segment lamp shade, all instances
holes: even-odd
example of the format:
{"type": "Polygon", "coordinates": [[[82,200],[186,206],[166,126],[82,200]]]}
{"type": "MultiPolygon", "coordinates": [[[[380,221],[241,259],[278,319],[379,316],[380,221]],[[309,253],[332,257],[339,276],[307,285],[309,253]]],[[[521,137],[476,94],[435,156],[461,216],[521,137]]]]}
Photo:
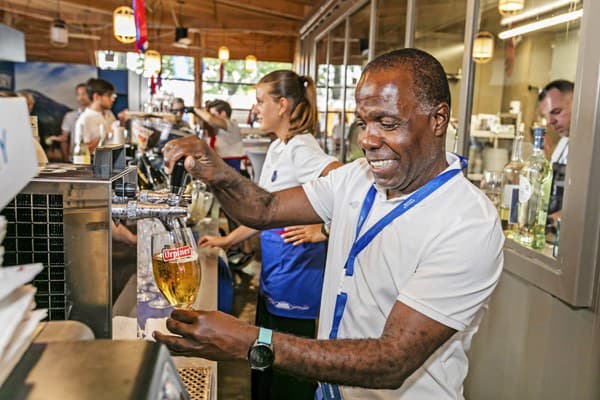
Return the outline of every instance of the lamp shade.
{"type": "Polygon", "coordinates": [[[162,66],[162,61],[160,53],[156,51],[152,50],[148,50],[145,54],[144,63],[144,71],[145,75],[150,76],[157,75],[161,72],[162,66]]]}
{"type": "Polygon", "coordinates": [[[115,9],[113,13],[113,32],[116,39],[122,43],[127,44],[135,42],[136,38],[136,27],[132,7],[122,6],[115,9]]]}
{"type": "Polygon", "coordinates": [[[218,57],[221,62],[225,62],[229,60],[229,51],[228,47],[224,46],[220,46],[218,50],[218,57]]]}
{"type": "Polygon", "coordinates": [[[66,47],[68,44],[68,30],[65,22],[59,19],[55,19],[52,23],[50,29],[50,44],[55,47],[66,47]]]}
{"type": "Polygon", "coordinates": [[[494,37],[491,33],[487,32],[480,32],[476,34],[473,45],[473,52],[472,54],[474,62],[483,63],[489,62],[493,58],[494,50],[494,37]]]}
{"type": "Polygon", "coordinates": [[[251,73],[253,73],[257,68],[257,60],[256,56],[252,55],[246,55],[244,65],[246,72],[251,73]]]}
{"type": "Polygon", "coordinates": [[[519,12],[523,10],[524,6],[525,0],[498,0],[498,10],[501,15],[511,15],[519,12]]]}

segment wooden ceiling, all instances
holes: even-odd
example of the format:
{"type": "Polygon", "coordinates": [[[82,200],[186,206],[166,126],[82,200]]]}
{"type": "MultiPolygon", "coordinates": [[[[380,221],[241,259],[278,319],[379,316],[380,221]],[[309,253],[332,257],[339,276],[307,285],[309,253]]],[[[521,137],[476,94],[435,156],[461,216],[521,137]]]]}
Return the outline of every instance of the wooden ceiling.
{"type": "MultiPolygon", "coordinates": [[[[218,47],[223,44],[230,48],[230,59],[242,59],[249,54],[255,54],[259,60],[293,62],[300,29],[304,21],[321,2],[313,0],[146,0],[146,11],[148,23],[149,47],[163,54],[216,57],[218,47]],[[174,47],[176,25],[186,27],[193,42],[188,48],[174,47]]],[[[112,13],[117,6],[131,5],[131,1],[121,0],[0,0],[0,21],[25,33],[27,61],[47,61],[95,64],[94,52],[98,50],[135,51],[134,46],[121,44],[113,36],[112,13]],[[55,49],[49,42],[50,24],[58,16],[67,23],[70,35],[68,47],[55,49]]]]}

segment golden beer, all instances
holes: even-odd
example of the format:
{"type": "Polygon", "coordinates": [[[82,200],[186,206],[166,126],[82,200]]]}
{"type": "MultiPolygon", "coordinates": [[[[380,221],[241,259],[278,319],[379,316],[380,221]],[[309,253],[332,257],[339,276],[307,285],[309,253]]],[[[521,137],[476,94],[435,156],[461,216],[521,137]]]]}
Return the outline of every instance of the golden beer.
{"type": "Polygon", "coordinates": [[[175,307],[184,308],[190,308],[194,303],[198,294],[201,282],[201,268],[197,253],[193,252],[190,256],[184,258],[174,259],[166,257],[166,262],[163,253],[154,255],[152,259],[153,273],[156,284],[158,288],[168,302],[175,307]]]}

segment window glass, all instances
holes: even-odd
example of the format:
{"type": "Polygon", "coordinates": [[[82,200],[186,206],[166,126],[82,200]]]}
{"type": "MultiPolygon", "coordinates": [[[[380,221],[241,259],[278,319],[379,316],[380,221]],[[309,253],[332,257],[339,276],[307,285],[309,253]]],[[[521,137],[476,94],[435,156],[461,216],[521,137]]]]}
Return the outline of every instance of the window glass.
{"type": "Polygon", "coordinates": [[[582,2],[535,1],[526,3],[523,10],[516,14],[508,16],[501,15],[495,3],[481,9],[480,27],[474,47],[475,69],[469,152],[470,157],[469,178],[482,187],[498,206],[506,236],[526,246],[550,255],[557,253],[556,236],[562,203],[562,192],[568,153],[572,92],[570,85],[575,80],[582,2]],[[518,148],[514,149],[515,135],[524,137],[520,158],[525,162],[532,156],[532,130],[533,126],[546,127],[545,146],[539,153],[550,163],[549,175],[544,172],[536,173],[548,177],[538,182],[518,167],[517,159],[510,165],[511,158],[518,158],[518,148]],[[495,194],[490,188],[489,177],[494,170],[500,174],[501,185],[495,194]],[[560,17],[570,21],[544,27],[551,18],[560,17]],[[512,188],[518,186],[518,202],[510,194],[512,188]],[[556,82],[553,88],[540,94],[549,82],[556,82]],[[532,188],[525,187],[524,175],[532,188]],[[544,193],[550,192],[549,198],[544,193]]]}
{"type": "Polygon", "coordinates": [[[407,0],[379,0],[377,6],[377,34],[375,50],[376,56],[392,50],[404,47],[405,39],[406,20],[407,4],[407,0]]]}
{"type": "MultiPolygon", "coordinates": [[[[414,47],[427,51],[436,57],[442,64],[449,78],[452,104],[451,111],[453,126],[457,122],[461,77],[461,72],[464,48],[464,41],[466,10],[466,0],[449,0],[445,1],[433,0],[420,0],[416,2],[416,15],[414,39],[414,47]]],[[[452,143],[448,143],[453,139],[453,134],[450,130],[447,140],[447,147],[452,148],[452,143]]]]}

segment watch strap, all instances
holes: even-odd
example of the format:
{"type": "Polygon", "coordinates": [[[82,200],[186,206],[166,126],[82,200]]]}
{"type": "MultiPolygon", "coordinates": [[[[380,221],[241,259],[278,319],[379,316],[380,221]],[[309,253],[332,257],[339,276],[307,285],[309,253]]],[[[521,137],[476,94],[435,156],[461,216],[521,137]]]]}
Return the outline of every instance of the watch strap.
{"type": "Polygon", "coordinates": [[[257,342],[258,343],[260,344],[271,345],[272,341],[272,333],[273,333],[271,329],[260,327],[257,342]]]}

